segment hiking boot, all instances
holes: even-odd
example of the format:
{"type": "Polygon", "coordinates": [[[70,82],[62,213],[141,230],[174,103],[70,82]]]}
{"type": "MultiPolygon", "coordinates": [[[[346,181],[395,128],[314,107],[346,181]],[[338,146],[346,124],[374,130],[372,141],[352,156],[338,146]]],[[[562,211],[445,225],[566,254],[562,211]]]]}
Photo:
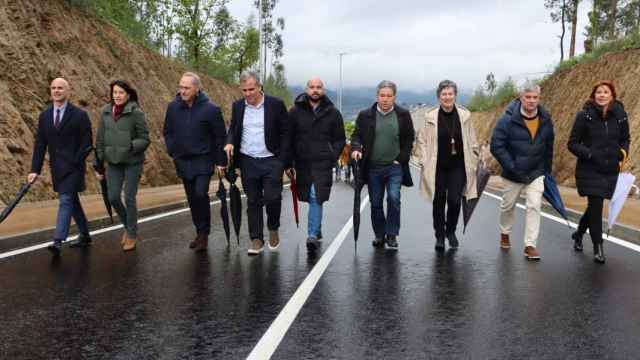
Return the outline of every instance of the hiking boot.
{"type": "Polygon", "coordinates": [[[264,244],[263,240],[257,239],[253,239],[250,246],[248,250],[248,255],[256,255],[260,254],[263,250],[264,244]]]}
{"type": "Polygon", "coordinates": [[[124,252],[135,250],[136,247],[137,237],[129,237],[127,234],[127,237],[123,246],[123,251],[126,251],[124,252]]]}
{"type": "Polygon", "coordinates": [[[579,252],[583,251],[583,247],[582,238],[584,234],[577,231],[571,235],[571,237],[574,241],[574,250],[579,252]]]}
{"type": "Polygon", "coordinates": [[[536,248],[532,246],[526,246],[524,252],[525,257],[529,260],[540,260],[540,256],[536,248]]]}
{"type": "Polygon", "coordinates": [[[320,245],[317,237],[313,236],[308,236],[306,244],[308,252],[313,252],[319,249],[320,245]]]}
{"type": "Polygon", "coordinates": [[[196,248],[199,244],[200,238],[200,234],[196,234],[198,235],[194,238],[194,240],[189,243],[189,248],[192,249],[196,248]]]}
{"type": "Polygon", "coordinates": [[[398,248],[398,244],[396,236],[390,235],[386,237],[386,243],[389,248],[393,250],[397,250],[398,248]]]}
{"type": "Polygon", "coordinates": [[[384,237],[377,237],[372,241],[372,245],[377,248],[379,248],[384,247],[385,241],[384,237]]]}
{"type": "Polygon", "coordinates": [[[52,244],[50,244],[47,248],[52,254],[55,257],[59,256],[61,252],[62,245],[62,241],[57,239],[54,239],[52,244]]]}
{"type": "Polygon", "coordinates": [[[269,240],[268,245],[270,250],[274,251],[278,249],[280,242],[278,230],[270,230],[269,233],[269,240]]]}
{"type": "Polygon", "coordinates": [[[441,235],[437,236],[436,237],[435,250],[438,251],[444,251],[445,249],[445,237],[441,235]]]}
{"type": "Polygon", "coordinates": [[[77,239],[74,240],[69,243],[69,246],[73,248],[85,248],[90,246],[92,241],[91,237],[87,234],[80,234],[77,239]]]}
{"type": "Polygon", "coordinates": [[[508,249],[511,247],[510,243],[509,234],[501,234],[500,245],[501,248],[504,249],[508,249]]]}
{"type": "Polygon", "coordinates": [[[452,232],[446,235],[447,239],[448,239],[450,248],[454,250],[459,248],[459,241],[456,236],[456,234],[452,232]]]}
{"type": "Polygon", "coordinates": [[[204,233],[198,235],[199,239],[197,246],[193,249],[197,252],[202,251],[206,251],[208,247],[208,242],[209,238],[208,234],[204,234],[204,233]]]}
{"type": "Polygon", "coordinates": [[[602,242],[598,244],[594,244],[594,262],[602,264],[606,263],[605,262],[605,258],[603,248],[603,244],[602,242]]]}

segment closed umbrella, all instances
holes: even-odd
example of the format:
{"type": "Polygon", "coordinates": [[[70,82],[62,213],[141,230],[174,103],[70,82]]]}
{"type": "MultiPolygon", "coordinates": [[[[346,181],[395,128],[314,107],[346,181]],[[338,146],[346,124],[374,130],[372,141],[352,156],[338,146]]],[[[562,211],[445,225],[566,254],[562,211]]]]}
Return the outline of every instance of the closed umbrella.
{"type": "Polygon", "coordinates": [[[360,167],[359,161],[355,160],[357,161],[353,161],[352,169],[354,178],[353,182],[354,192],[353,218],[353,223],[354,241],[357,246],[358,235],[359,237],[360,216],[361,196],[361,192],[363,185],[363,179],[361,178],[360,167]]]}
{"type": "Polygon", "coordinates": [[[234,169],[231,167],[226,173],[225,177],[230,184],[229,192],[230,204],[231,219],[233,223],[238,245],[239,245],[239,236],[242,218],[242,203],[240,191],[236,185],[237,177],[238,177],[234,169]]]}
{"type": "Polygon", "coordinates": [[[544,189],[543,196],[549,203],[566,221],[568,226],[570,226],[565,206],[564,205],[556,182],[552,175],[548,174],[544,178],[544,189]]]}
{"type": "Polygon", "coordinates": [[[219,175],[218,189],[216,194],[221,203],[220,213],[223,224],[223,227],[225,232],[227,244],[229,247],[230,235],[230,229],[229,216],[227,204],[227,192],[224,186],[224,184],[221,176],[219,175]]]}
{"type": "Polygon", "coordinates": [[[299,197],[295,176],[294,176],[290,178],[291,182],[290,184],[290,188],[292,195],[292,200],[294,213],[295,221],[298,228],[299,226],[299,207],[298,203],[299,197]]]}
{"type": "Polygon", "coordinates": [[[0,215],[0,223],[2,223],[9,215],[21,200],[28,191],[30,189],[31,183],[27,182],[21,186],[15,197],[7,206],[2,212],[0,215]]]}
{"type": "Polygon", "coordinates": [[[489,171],[483,161],[479,161],[476,171],[476,183],[477,197],[473,199],[468,200],[465,198],[463,198],[462,208],[463,212],[463,220],[464,224],[463,233],[464,234],[473,213],[478,203],[483,192],[487,185],[491,175],[489,171]]]}
{"type": "Polygon", "coordinates": [[[623,172],[618,175],[618,177],[614,193],[609,203],[608,211],[607,238],[611,229],[615,224],[618,216],[624,205],[629,193],[635,182],[635,176],[628,172],[623,172]]]}

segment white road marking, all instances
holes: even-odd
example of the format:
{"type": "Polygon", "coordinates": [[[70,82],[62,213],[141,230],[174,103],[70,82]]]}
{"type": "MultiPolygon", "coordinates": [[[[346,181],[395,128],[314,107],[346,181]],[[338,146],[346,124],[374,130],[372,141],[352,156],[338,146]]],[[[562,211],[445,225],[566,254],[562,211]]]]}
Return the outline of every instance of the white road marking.
{"type": "MultiPolygon", "coordinates": [[[[270,359],[307,300],[313,290],[330,263],[337,253],[353,226],[353,217],[351,217],[334,240],[290,299],[248,356],[247,360],[270,359]]],[[[368,196],[363,199],[360,209],[361,213],[370,201],[368,196]]]]}

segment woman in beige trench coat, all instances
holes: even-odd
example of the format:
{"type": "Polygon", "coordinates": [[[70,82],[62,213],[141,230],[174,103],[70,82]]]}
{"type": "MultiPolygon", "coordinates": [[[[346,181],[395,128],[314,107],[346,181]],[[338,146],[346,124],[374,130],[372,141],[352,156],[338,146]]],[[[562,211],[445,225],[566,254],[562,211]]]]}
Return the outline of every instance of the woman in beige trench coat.
{"type": "Polygon", "coordinates": [[[437,92],[439,106],[426,111],[424,125],[419,129],[413,151],[413,155],[421,167],[420,188],[422,194],[429,201],[433,201],[433,221],[436,240],[435,249],[441,251],[445,249],[445,236],[448,240],[450,248],[457,249],[460,245],[455,233],[461,207],[462,197],[472,199],[477,197],[476,184],[476,170],[478,163],[479,149],[469,110],[456,104],[457,86],[453,81],[445,80],[438,85],[437,92]]]}

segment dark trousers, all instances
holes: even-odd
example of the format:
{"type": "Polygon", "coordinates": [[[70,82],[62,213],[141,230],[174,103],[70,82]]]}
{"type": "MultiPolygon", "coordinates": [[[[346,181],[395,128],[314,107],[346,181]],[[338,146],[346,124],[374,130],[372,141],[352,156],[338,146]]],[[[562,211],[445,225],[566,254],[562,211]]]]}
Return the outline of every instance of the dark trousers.
{"type": "Polygon", "coordinates": [[[462,196],[466,182],[466,172],[463,166],[459,166],[448,169],[440,168],[436,169],[435,191],[433,203],[433,221],[436,237],[442,237],[448,234],[455,233],[459,217],[462,200],[462,196]],[[445,217],[445,206],[446,208],[446,220],[445,217]]]}
{"type": "Polygon", "coordinates": [[[385,166],[372,166],[368,172],[368,189],[371,206],[371,220],[376,238],[384,238],[385,235],[394,236],[398,236],[400,227],[400,218],[401,203],[400,192],[403,174],[401,165],[396,164],[385,166]],[[385,189],[387,196],[387,212],[386,217],[384,211],[383,204],[385,189]]]}
{"type": "Polygon", "coordinates": [[[592,241],[595,245],[602,243],[602,225],[603,203],[604,199],[602,197],[588,196],[588,206],[585,212],[582,216],[579,223],[578,230],[579,233],[584,234],[588,228],[589,230],[592,241]]]}
{"type": "Polygon", "coordinates": [[[191,212],[192,220],[196,228],[197,234],[202,234],[209,235],[211,226],[211,219],[210,200],[208,192],[211,174],[206,175],[198,175],[189,179],[183,178],[183,183],[189,205],[191,212]]]}
{"type": "Polygon", "coordinates": [[[108,188],[108,195],[109,201],[115,210],[129,237],[133,238],[137,237],[137,231],[138,215],[136,199],[139,183],[143,169],[143,163],[126,165],[112,164],[108,164],[107,168],[106,177],[108,188]],[[124,186],[125,203],[123,205],[121,194],[124,186]]]}
{"type": "Polygon", "coordinates": [[[283,163],[277,157],[259,158],[253,158],[248,156],[242,155],[241,160],[241,177],[243,189],[247,197],[247,213],[250,239],[258,239],[263,240],[263,229],[264,225],[263,212],[263,207],[266,207],[267,219],[267,226],[269,230],[277,230],[280,225],[280,218],[281,212],[283,163]]]}
{"type": "Polygon", "coordinates": [[[81,234],[88,236],[89,234],[87,219],[81,205],[79,198],[78,193],[61,193],[59,196],[59,206],[57,215],[56,228],[54,234],[54,240],[59,241],[64,241],[68,236],[71,218],[73,218],[81,234]]]}

